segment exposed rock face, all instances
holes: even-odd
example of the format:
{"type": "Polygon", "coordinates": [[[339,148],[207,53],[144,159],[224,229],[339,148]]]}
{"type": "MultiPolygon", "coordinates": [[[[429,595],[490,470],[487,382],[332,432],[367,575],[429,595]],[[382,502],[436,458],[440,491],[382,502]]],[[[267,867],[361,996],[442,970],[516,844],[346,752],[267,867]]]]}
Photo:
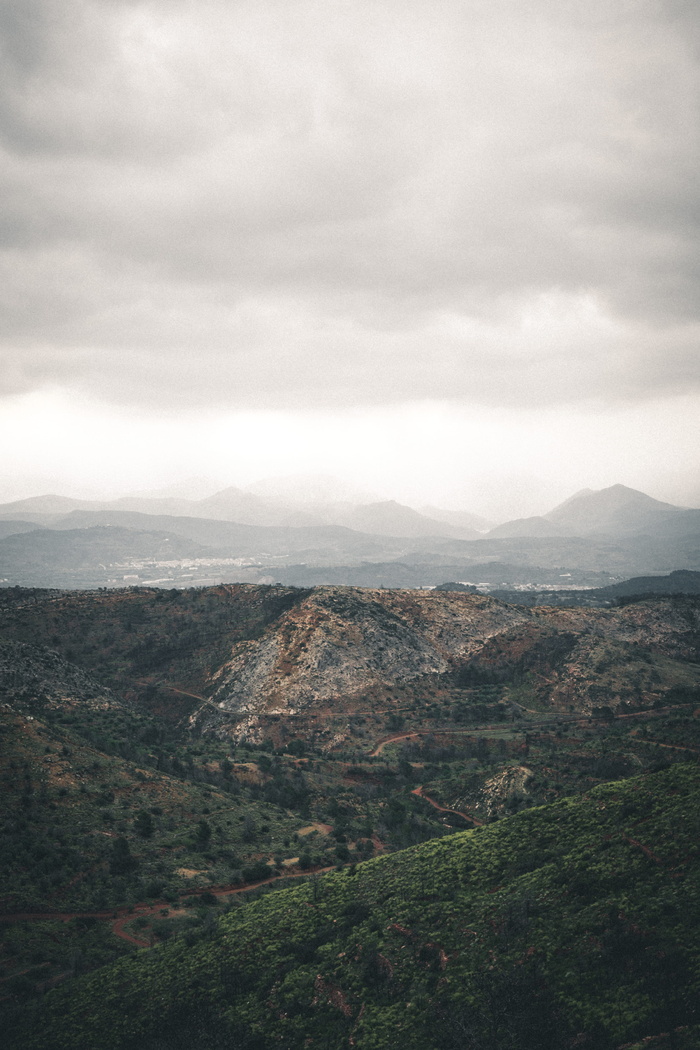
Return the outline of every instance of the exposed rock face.
{"type": "Polygon", "coordinates": [[[477,813],[483,812],[488,818],[503,811],[508,803],[514,799],[522,799],[527,797],[529,793],[527,789],[528,781],[533,777],[532,770],[525,766],[507,767],[484,783],[480,801],[476,808],[477,813]]]}
{"type": "Polygon", "coordinates": [[[662,700],[666,691],[673,685],[693,685],[692,669],[666,667],[665,661],[697,661],[700,623],[700,605],[696,602],[666,600],[636,603],[620,609],[564,610],[550,611],[547,618],[561,630],[569,631],[576,640],[574,646],[558,665],[541,675],[541,695],[554,707],[572,709],[589,715],[597,707],[616,708],[631,704],[643,706],[662,700]]]}
{"type": "MultiPolygon", "coordinates": [[[[240,643],[234,647],[232,657],[212,678],[212,700],[224,713],[245,717],[260,713],[272,714],[293,713],[314,704],[327,704],[339,696],[354,696],[376,684],[396,684],[425,674],[439,674],[459,666],[493,634],[532,616],[529,610],[504,604],[482,595],[440,592],[366,590],[332,587],[315,589],[306,599],[284,614],[260,641],[240,643]]],[[[197,714],[198,723],[205,725],[216,717],[209,706],[197,714]]]]}
{"type": "Polygon", "coordinates": [[[698,649],[698,603],[685,606],[668,601],[645,602],[618,609],[566,609],[514,607],[484,595],[455,592],[382,590],[324,587],[313,590],[266,629],[261,639],[234,644],[230,659],[210,677],[210,702],[198,709],[191,723],[199,728],[256,739],[260,717],[292,715],[312,709],[331,708],[380,686],[397,686],[419,677],[459,670],[468,681],[512,681],[514,675],[525,675],[538,700],[554,707],[590,712],[597,706],[652,702],[668,689],[649,662],[648,653],[688,661],[698,649]]]}

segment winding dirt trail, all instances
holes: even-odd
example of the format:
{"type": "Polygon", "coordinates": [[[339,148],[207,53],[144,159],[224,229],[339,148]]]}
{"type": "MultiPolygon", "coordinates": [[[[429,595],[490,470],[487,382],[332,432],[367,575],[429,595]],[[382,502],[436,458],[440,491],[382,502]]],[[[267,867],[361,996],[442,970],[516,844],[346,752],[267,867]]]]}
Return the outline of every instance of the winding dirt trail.
{"type": "Polygon", "coordinates": [[[443,806],[431,797],[424,793],[422,784],[411,791],[411,794],[418,796],[426,801],[437,810],[441,812],[457,815],[467,820],[476,826],[482,826],[483,822],[471,814],[443,806]]]}
{"type": "Polygon", "coordinates": [[[575,719],[571,717],[563,716],[562,718],[548,719],[540,722],[532,721],[525,723],[498,723],[472,726],[468,728],[454,728],[448,729],[420,728],[391,736],[378,742],[367,757],[377,757],[389,745],[395,742],[408,739],[417,739],[424,736],[456,736],[461,735],[474,736],[478,734],[511,732],[515,731],[523,733],[536,729],[563,724],[576,724],[580,721],[588,722],[588,716],[580,716],[575,719]]]}
{"type": "MultiPolygon", "coordinates": [[[[29,912],[0,915],[0,922],[10,923],[17,922],[57,921],[66,922],[79,918],[88,918],[111,921],[111,929],[114,934],[124,940],[139,947],[150,947],[151,943],[126,931],[125,926],[138,917],[159,914],[166,908],[173,908],[166,900],[153,903],[143,903],[99,911],[85,912],[29,912]]],[[[223,897],[246,893],[277,881],[293,879],[334,870],[330,865],[322,867],[312,867],[306,870],[281,874],[254,883],[194,888],[180,894],[181,898],[200,896],[210,894],[216,897],[223,897]]]]}
{"type": "Polygon", "coordinates": [[[369,757],[377,757],[383,750],[387,746],[392,743],[408,739],[417,739],[421,734],[421,730],[416,730],[393,736],[380,741],[369,754],[369,757]]]}
{"type": "MultiPolygon", "coordinates": [[[[418,728],[381,739],[368,754],[368,757],[377,757],[390,744],[404,740],[428,736],[476,735],[492,732],[503,732],[507,731],[525,733],[553,727],[584,725],[611,721],[610,716],[565,713],[561,712],[539,719],[525,720],[514,723],[505,722],[448,729],[434,728],[418,728]]],[[[684,708],[688,705],[670,705],[658,709],[615,713],[611,720],[661,717],[674,711],[684,708]]],[[[698,753],[697,749],[682,747],[648,740],[659,745],[698,753]]]]}
{"type": "Polygon", "coordinates": [[[651,744],[655,746],[688,752],[696,755],[700,753],[700,751],[696,748],[686,746],[669,744],[647,738],[641,737],[637,739],[644,743],[651,744]]]}
{"type": "Polygon", "coordinates": [[[436,736],[473,735],[480,733],[504,731],[510,728],[509,724],[504,723],[471,727],[467,729],[462,728],[444,729],[435,729],[429,728],[412,730],[386,738],[378,742],[368,757],[377,757],[385,747],[395,742],[408,739],[416,739],[422,736],[436,736]]]}

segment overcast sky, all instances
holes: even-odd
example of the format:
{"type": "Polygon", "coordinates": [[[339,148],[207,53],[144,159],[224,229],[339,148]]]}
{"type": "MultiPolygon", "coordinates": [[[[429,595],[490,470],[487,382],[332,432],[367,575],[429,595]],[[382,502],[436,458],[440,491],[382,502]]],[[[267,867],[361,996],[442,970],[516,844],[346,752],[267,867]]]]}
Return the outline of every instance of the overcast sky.
{"type": "Polygon", "coordinates": [[[0,499],[52,490],[85,495],[138,490],[199,473],[223,483],[247,484],[267,475],[322,471],[414,504],[431,502],[502,515],[541,512],[581,487],[625,483],[677,503],[699,504],[698,227],[700,7],[694,0],[406,0],[24,0],[0,5],[0,295],[2,355],[0,499]]]}

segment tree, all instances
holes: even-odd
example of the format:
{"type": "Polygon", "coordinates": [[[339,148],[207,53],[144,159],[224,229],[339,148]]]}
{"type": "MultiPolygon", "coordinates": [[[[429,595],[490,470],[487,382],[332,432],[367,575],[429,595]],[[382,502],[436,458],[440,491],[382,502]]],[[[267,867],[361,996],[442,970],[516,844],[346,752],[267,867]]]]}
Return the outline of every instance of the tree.
{"type": "Polygon", "coordinates": [[[212,835],[212,829],[206,820],[203,819],[198,822],[195,833],[196,843],[199,848],[205,848],[208,844],[212,835]]]}
{"type": "Polygon", "coordinates": [[[155,827],[153,819],[150,813],[146,810],[141,810],[135,818],[133,826],[137,834],[144,838],[151,838],[154,833],[155,827]]]}
{"type": "Polygon", "coordinates": [[[126,874],[132,871],[137,867],[138,863],[131,854],[128,842],[122,835],[114,840],[111,847],[110,860],[110,873],[114,875],[121,875],[126,874]]]}

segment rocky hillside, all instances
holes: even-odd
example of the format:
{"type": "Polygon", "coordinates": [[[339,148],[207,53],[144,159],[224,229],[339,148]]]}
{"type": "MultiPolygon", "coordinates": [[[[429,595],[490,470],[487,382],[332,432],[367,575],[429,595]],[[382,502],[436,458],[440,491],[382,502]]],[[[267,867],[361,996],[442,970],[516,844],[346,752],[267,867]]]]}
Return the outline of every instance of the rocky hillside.
{"type": "Polygon", "coordinates": [[[124,706],[113,693],[90,674],[66,660],[57,652],[51,649],[13,641],[0,641],[0,698],[11,707],[22,712],[36,712],[48,707],[71,706],[76,703],[118,708],[124,706]]]}
{"type": "Polygon", "coordinates": [[[463,592],[391,591],[333,587],[316,589],[270,624],[260,638],[234,644],[230,657],[211,677],[208,690],[211,700],[192,717],[194,726],[256,740],[261,732],[261,719],[327,708],[336,712],[350,707],[378,687],[395,687],[456,673],[464,686],[500,682],[523,682],[540,704],[587,713],[602,705],[651,704],[685,676],[675,665],[695,658],[699,634],[698,606],[691,600],[641,602],[621,609],[530,609],[463,592]]]}
{"type": "Polygon", "coordinates": [[[272,625],[259,640],[242,642],[233,647],[232,658],[212,676],[212,700],[224,715],[234,716],[226,722],[208,705],[196,714],[201,727],[237,724],[236,733],[254,733],[257,715],[292,714],[309,707],[331,704],[357,697],[378,684],[400,683],[426,675],[438,675],[454,669],[479,650],[486,639],[528,618],[528,612],[479,595],[414,591],[387,591],[333,587],[316,589],[272,625]]]}

